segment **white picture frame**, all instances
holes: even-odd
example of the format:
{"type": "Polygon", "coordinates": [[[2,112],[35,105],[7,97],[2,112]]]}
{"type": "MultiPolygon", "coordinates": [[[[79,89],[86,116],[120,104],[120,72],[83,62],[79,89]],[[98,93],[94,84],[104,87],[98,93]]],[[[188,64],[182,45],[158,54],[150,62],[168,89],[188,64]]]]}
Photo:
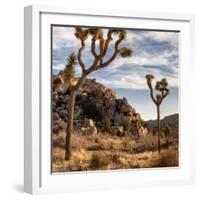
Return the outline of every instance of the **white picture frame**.
{"type": "Polygon", "coordinates": [[[74,8],[68,8],[52,6],[30,6],[25,8],[25,15],[24,19],[25,29],[24,62],[25,88],[25,105],[24,150],[24,188],[25,192],[33,194],[46,193],[81,191],[85,191],[99,189],[110,189],[131,188],[143,186],[169,185],[180,184],[193,183],[194,179],[194,128],[190,127],[192,119],[192,110],[191,106],[192,100],[188,98],[192,95],[193,81],[187,82],[187,76],[193,76],[194,67],[193,60],[194,36],[194,17],[190,15],[125,11],[105,10],[89,10],[74,8]],[[133,28],[139,28],[165,30],[178,30],[181,32],[180,43],[180,72],[181,76],[180,85],[180,162],[180,166],[175,168],[138,169],[109,171],[88,172],[52,174],[51,171],[50,113],[50,87],[51,81],[50,37],[49,33],[51,24],[64,24],[70,25],[105,26],[133,28]]]}

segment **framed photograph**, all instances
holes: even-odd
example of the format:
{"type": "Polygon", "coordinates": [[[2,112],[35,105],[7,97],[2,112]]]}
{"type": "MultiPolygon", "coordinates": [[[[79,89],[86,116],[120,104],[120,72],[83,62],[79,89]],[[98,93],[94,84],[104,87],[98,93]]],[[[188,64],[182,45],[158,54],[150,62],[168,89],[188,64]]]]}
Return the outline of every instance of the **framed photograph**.
{"type": "Polygon", "coordinates": [[[188,76],[192,77],[193,72],[194,18],[189,15],[154,13],[140,13],[131,11],[89,10],[42,6],[30,6],[25,8],[25,136],[25,151],[24,186],[26,192],[34,194],[43,193],[82,191],[98,189],[109,189],[132,188],[140,186],[165,185],[192,183],[194,179],[194,128],[190,126],[192,118],[190,97],[192,93],[193,81],[188,82],[188,76]]]}

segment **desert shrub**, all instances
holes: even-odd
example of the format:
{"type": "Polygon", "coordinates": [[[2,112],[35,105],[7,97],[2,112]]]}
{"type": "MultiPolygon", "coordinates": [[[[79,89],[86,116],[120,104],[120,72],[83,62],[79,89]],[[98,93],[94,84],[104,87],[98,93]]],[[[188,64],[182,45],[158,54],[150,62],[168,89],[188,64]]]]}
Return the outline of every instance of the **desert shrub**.
{"type": "Polygon", "coordinates": [[[109,116],[105,116],[103,119],[102,123],[103,127],[103,131],[106,132],[111,133],[111,129],[112,123],[109,116]]]}
{"type": "Polygon", "coordinates": [[[99,143],[100,141],[100,139],[96,137],[95,136],[94,141],[95,143],[99,143]]]}
{"type": "Polygon", "coordinates": [[[69,171],[81,171],[82,170],[82,166],[81,165],[80,160],[74,160],[74,162],[70,163],[68,167],[69,167],[69,171]]]}
{"type": "Polygon", "coordinates": [[[112,162],[119,164],[120,162],[120,156],[116,154],[112,155],[111,158],[112,162]]]}
{"type": "Polygon", "coordinates": [[[53,146],[56,147],[65,147],[65,136],[64,132],[60,132],[60,133],[56,135],[55,133],[52,138],[53,146]]]}
{"type": "Polygon", "coordinates": [[[92,144],[88,146],[87,149],[89,151],[97,151],[102,149],[101,144],[92,144]]]}
{"type": "Polygon", "coordinates": [[[90,168],[94,170],[96,169],[100,169],[108,165],[110,161],[108,157],[105,153],[101,152],[94,152],[91,157],[90,166],[90,168]]]}
{"type": "Polygon", "coordinates": [[[155,150],[153,149],[157,148],[157,136],[149,135],[143,138],[145,146],[146,149],[149,150],[155,150]]]}
{"type": "Polygon", "coordinates": [[[157,128],[155,127],[153,127],[152,130],[151,130],[153,135],[157,135],[157,128]]]}
{"type": "MultiPolygon", "coordinates": [[[[142,137],[136,142],[138,143],[136,147],[135,147],[133,151],[137,153],[139,153],[147,151],[157,151],[158,146],[157,148],[158,142],[157,135],[148,134],[147,136],[143,137],[142,137]]],[[[162,149],[169,148],[170,144],[171,146],[172,144],[173,139],[172,139],[168,137],[169,138],[161,138],[160,141],[161,142],[160,146],[162,149]]]]}
{"type": "Polygon", "coordinates": [[[122,127],[123,125],[124,131],[130,132],[131,130],[132,122],[127,120],[128,121],[122,121],[121,123],[122,127]]]}
{"type": "Polygon", "coordinates": [[[168,153],[161,154],[157,157],[158,158],[154,160],[152,164],[152,167],[163,167],[178,166],[178,153],[176,152],[166,152],[168,153]]]}
{"type": "Polygon", "coordinates": [[[171,135],[171,131],[169,126],[164,126],[162,129],[163,136],[166,138],[167,138],[171,135]]]}
{"type": "Polygon", "coordinates": [[[133,149],[134,152],[139,153],[147,151],[153,151],[157,150],[157,136],[152,135],[148,135],[144,137],[141,137],[137,142],[137,144],[133,149]]]}

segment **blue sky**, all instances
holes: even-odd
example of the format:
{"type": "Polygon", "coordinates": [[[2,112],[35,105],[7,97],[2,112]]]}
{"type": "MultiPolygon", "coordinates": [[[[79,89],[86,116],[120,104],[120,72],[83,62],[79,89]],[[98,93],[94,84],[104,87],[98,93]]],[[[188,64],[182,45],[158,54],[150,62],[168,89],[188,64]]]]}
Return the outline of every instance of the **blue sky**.
{"type": "MultiPolygon", "coordinates": [[[[89,77],[94,78],[108,87],[113,88],[117,93],[119,97],[125,96],[129,102],[141,115],[146,120],[156,118],[155,106],[150,98],[148,88],[146,84],[145,75],[149,73],[155,75],[155,81],[163,78],[167,78],[169,84],[170,92],[169,96],[164,100],[161,106],[161,117],[178,112],[178,41],[179,33],[175,32],[149,31],[150,30],[128,30],[126,39],[120,46],[125,46],[133,49],[133,55],[129,58],[125,58],[117,57],[108,67],[92,73],[89,77]]],[[[54,26],[52,31],[53,41],[53,73],[55,74],[64,68],[67,57],[71,52],[77,52],[80,46],[80,43],[74,35],[74,27],[68,27],[54,26]]],[[[86,42],[86,48],[84,52],[83,59],[87,67],[91,64],[93,58],[90,53],[90,38],[86,42]]],[[[77,65],[76,71],[76,75],[79,76],[81,72],[79,65],[77,65]]],[[[113,52],[113,43],[111,43],[111,47],[108,52],[107,57],[113,52]]],[[[108,30],[103,29],[104,33],[108,30]]]]}

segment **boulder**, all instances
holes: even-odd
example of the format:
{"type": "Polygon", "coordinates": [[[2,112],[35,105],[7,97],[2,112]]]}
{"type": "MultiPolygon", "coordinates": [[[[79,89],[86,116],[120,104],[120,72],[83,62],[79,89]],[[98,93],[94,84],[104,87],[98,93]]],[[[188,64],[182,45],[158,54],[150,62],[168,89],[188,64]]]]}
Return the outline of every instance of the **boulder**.
{"type": "Polygon", "coordinates": [[[55,102],[53,100],[52,105],[53,112],[57,112],[56,111],[57,106],[55,102]]]}
{"type": "Polygon", "coordinates": [[[60,84],[55,87],[55,91],[61,94],[67,93],[66,92],[68,89],[69,88],[69,84],[67,83],[63,83],[65,84],[60,84]]]}
{"type": "Polygon", "coordinates": [[[66,109],[64,110],[60,110],[59,113],[60,117],[64,118],[65,120],[67,118],[68,114],[68,113],[66,109]]]}
{"type": "Polygon", "coordinates": [[[91,127],[95,127],[95,124],[93,120],[91,119],[88,120],[88,125],[91,127]]]}
{"type": "Polygon", "coordinates": [[[63,84],[64,82],[61,76],[59,74],[57,77],[56,75],[53,79],[53,84],[55,85],[59,84],[63,84]]]}
{"type": "Polygon", "coordinates": [[[75,113],[74,118],[77,119],[81,118],[81,116],[83,112],[81,108],[78,108],[75,113]]]}
{"type": "Polygon", "coordinates": [[[126,123],[130,124],[132,121],[132,117],[126,116],[127,115],[122,115],[121,118],[121,120],[123,124],[126,123]]]}
{"type": "Polygon", "coordinates": [[[59,94],[58,96],[57,91],[54,95],[53,93],[53,100],[56,104],[57,103],[59,99],[59,94]]]}
{"type": "Polygon", "coordinates": [[[131,112],[132,111],[132,107],[127,103],[128,102],[122,101],[122,104],[120,109],[120,113],[124,113],[131,112]]]}
{"type": "Polygon", "coordinates": [[[97,129],[95,125],[95,123],[92,119],[88,119],[86,118],[85,120],[84,127],[82,127],[82,134],[85,135],[96,135],[97,133],[97,129]]]}
{"type": "Polygon", "coordinates": [[[122,119],[123,115],[122,114],[116,113],[114,116],[114,125],[117,126],[118,126],[122,124],[122,119]]]}
{"type": "Polygon", "coordinates": [[[59,114],[56,112],[54,112],[53,115],[53,120],[58,120],[59,118],[59,114]]]}
{"type": "Polygon", "coordinates": [[[142,136],[142,137],[147,135],[148,133],[148,129],[143,127],[140,127],[139,131],[139,135],[142,136]]]}
{"type": "Polygon", "coordinates": [[[57,112],[59,113],[61,110],[66,110],[65,107],[65,105],[63,104],[59,106],[57,106],[56,111],[57,112]]]}
{"type": "Polygon", "coordinates": [[[59,125],[53,125],[53,129],[52,127],[53,133],[57,134],[60,130],[61,129],[57,126],[59,125]]]}
{"type": "Polygon", "coordinates": [[[68,103],[69,99],[69,95],[65,95],[63,98],[63,102],[64,104],[68,103]]]}

